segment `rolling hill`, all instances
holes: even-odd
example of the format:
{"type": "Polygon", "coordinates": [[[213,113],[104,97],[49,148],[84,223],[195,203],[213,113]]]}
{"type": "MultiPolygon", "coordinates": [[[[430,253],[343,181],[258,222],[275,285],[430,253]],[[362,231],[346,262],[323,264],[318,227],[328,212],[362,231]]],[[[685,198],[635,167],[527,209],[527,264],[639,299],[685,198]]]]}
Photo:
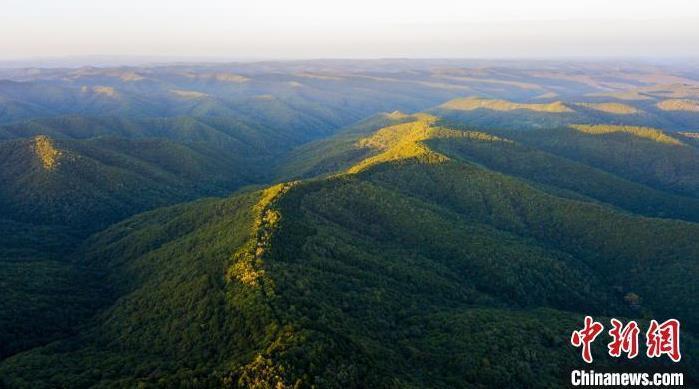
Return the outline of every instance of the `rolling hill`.
{"type": "Polygon", "coordinates": [[[41,135],[33,138],[13,140],[0,143],[0,178],[5,184],[0,189],[0,208],[5,217],[22,222],[50,225],[62,225],[85,231],[95,231],[133,214],[157,207],[207,195],[222,194],[246,182],[245,174],[234,158],[199,150],[160,139],[134,140],[107,138],[84,140],[54,139],[41,135]]]}

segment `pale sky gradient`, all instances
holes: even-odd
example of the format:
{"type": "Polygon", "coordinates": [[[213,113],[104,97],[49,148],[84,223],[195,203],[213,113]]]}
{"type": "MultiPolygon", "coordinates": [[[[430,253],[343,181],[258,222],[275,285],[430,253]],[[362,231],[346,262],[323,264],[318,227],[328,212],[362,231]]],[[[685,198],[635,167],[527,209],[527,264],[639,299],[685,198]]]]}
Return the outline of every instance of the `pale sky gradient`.
{"type": "Polygon", "coordinates": [[[194,1],[172,0],[0,0],[0,59],[36,57],[101,55],[212,57],[235,59],[349,57],[581,57],[588,56],[699,57],[699,0],[489,0],[467,1],[425,0],[350,0],[346,1],[318,0],[262,0],[252,1],[198,0],[194,1]]]}

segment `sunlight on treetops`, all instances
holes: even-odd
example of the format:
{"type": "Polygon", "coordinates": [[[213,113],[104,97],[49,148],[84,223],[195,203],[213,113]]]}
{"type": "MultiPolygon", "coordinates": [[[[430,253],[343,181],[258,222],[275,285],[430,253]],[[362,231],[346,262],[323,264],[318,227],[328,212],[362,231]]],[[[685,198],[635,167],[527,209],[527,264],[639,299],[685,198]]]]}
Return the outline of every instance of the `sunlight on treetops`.
{"type": "Polygon", "coordinates": [[[34,138],[34,143],[33,147],[36,154],[39,159],[42,163],[43,167],[47,170],[51,170],[55,168],[58,163],[58,158],[63,154],[55,148],[52,141],[48,137],[43,135],[39,135],[34,138]]]}
{"type": "Polygon", "coordinates": [[[651,140],[660,143],[682,146],[684,145],[682,142],[664,133],[660,130],[646,127],[610,125],[587,125],[577,124],[575,125],[571,125],[570,127],[584,133],[599,135],[615,133],[624,133],[651,140]]]}
{"type": "Polygon", "coordinates": [[[268,294],[273,293],[271,280],[263,281],[265,274],[263,267],[263,258],[268,249],[273,231],[281,218],[281,214],[271,206],[277,200],[298,182],[291,182],[274,185],[261,192],[260,198],[253,208],[255,217],[250,234],[250,240],[233,254],[233,264],[228,271],[228,278],[236,280],[247,286],[255,288],[262,286],[269,289],[268,294]]]}
{"type": "Polygon", "coordinates": [[[462,131],[436,126],[437,118],[431,115],[420,114],[417,120],[384,128],[378,131],[373,135],[359,140],[356,144],[357,147],[381,150],[382,152],[366,159],[349,169],[347,173],[356,173],[362,171],[371,166],[382,163],[416,158],[425,163],[437,163],[447,161],[448,157],[429,148],[423,143],[429,139],[448,138],[467,138],[477,140],[494,142],[498,141],[507,142],[511,141],[480,132],[470,131],[462,131]]]}
{"type": "Polygon", "coordinates": [[[669,99],[657,103],[658,108],[664,111],[676,111],[695,112],[699,112],[699,101],[684,99],[669,99]]]}
{"type": "Polygon", "coordinates": [[[485,99],[477,97],[470,97],[468,98],[459,98],[451,100],[441,105],[440,108],[454,110],[470,111],[480,109],[484,109],[496,111],[506,111],[525,110],[538,112],[555,113],[566,113],[573,112],[573,110],[560,101],[557,101],[549,103],[533,104],[517,103],[504,100],[485,99]]]}
{"type": "Polygon", "coordinates": [[[607,102],[605,103],[578,103],[577,105],[587,108],[607,113],[628,115],[629,114],[637,114],[641,112],[636,108],[632,106],[625,104],[619,103],[607,102]]]}

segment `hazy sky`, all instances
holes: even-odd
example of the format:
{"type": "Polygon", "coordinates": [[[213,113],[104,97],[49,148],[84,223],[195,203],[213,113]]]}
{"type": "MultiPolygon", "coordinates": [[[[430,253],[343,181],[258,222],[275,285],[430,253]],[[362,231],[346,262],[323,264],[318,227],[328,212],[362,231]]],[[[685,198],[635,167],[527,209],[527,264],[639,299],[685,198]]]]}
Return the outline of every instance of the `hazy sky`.
{"type": "Polygon", "coordinates": [[[568,56],[642,56],[646,57],[699,56],[699,0],[487,0],[469,1],[423,0],[345,0],[251,0],[247,1],[201,0],[192,1],[174,0],[0,0],[0,59],[80,55],[203,56],[237,59],[268,58],[363,57],[545,57],[568,56]]]}

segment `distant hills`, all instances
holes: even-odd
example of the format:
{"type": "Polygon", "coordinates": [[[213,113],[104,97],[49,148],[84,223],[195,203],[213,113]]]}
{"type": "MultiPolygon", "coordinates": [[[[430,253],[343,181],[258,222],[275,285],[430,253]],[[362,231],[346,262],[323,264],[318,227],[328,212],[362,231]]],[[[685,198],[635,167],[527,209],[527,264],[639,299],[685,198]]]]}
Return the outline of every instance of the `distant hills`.
{"type": "Polygon", "coordinates": [[[440,105],[430,111],[443,117],[460,122],[471,123],[476,126],[493,129],[500,128],[512,128],[523,129],[556,127],[578,123],[647,126],[661,128],[671,131],[678,131],[695,128],[695,121],[699,116],[688,110],[678,116],[677,111],[670,115],[667,110],[659,108],[664,100],[658,100],[659,107],[646,101],[622,102],[609,101],[603,102],[590,102],[590,96],[583,96],[580,100],[567,102],[556,100],[550,102],[520,103],[505,100],[487,99],[479,97],[457,98],[440,105]]]}

